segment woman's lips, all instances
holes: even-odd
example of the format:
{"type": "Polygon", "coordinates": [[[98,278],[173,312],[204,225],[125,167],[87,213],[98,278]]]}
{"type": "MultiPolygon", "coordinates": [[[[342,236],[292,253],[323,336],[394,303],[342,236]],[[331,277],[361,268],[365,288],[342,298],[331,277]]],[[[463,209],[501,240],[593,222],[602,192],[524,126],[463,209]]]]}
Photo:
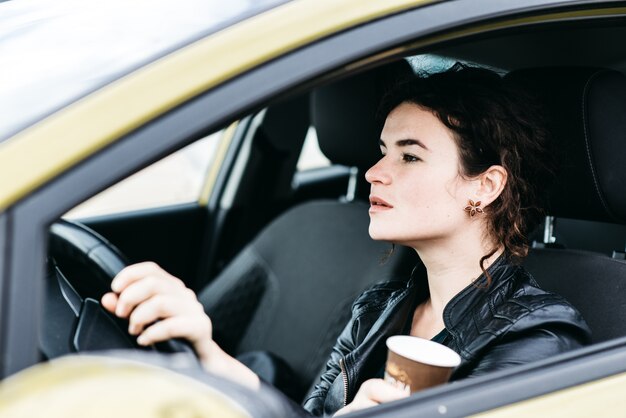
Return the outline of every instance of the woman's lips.
{"type": "Polygon", "coordinates": [[[393,206],[384,200],[376,196],[372,195],[370,195],[369,199],[370,203],[370,207],[369,212],[380,212],[392,209],[394,207],[393,206]]]}

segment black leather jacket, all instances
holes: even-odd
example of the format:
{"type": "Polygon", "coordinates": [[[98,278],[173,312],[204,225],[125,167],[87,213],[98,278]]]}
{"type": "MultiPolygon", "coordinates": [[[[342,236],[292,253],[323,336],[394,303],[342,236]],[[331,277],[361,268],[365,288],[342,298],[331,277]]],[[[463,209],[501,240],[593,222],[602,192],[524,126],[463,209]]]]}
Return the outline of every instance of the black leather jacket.
{"type": "MultiPolygon", "coordinates": [[[[580,313],[560,296],[540,289],[532,276],[521,267],[510,264],[502,255],[488,270],[493,279],[489,287],[484,275],[455,296],[445,307],[443,320],[450,336],[443,343],[458,353],[462,359],[461,365],[454,371],[451,380],[475,376],[544,358],[590,343],[590,331],[580,313]]],[[[388,282],[376,285],[363,293],[352,305],[352,318],[337,340],[320,381],[304,402],[304,408],[314,415],[332,414],[351,401],[362,383],[368,379],[380,376],[386,357],[385,341],[387,337],[405,332],[415,307],[428,297],[428,285],[425,279],[417,279],[414,273],[408,282],[388,282]]]]}

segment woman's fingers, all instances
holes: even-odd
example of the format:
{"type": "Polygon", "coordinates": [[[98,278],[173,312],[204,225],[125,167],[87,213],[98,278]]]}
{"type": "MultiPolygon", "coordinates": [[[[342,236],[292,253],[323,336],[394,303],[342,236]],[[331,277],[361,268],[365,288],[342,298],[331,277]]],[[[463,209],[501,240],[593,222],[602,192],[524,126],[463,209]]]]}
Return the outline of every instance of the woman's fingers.
{"type": "Polygon", "coordinates": [[[112,290],[116,293],[121,293],[130,285],[135,282],[150,276],[166,278],[180,282],[180,280],[169,274],[154,262],[143,262],[128,266],[119,272],[113,280],[112,279],[111,286],[112,290]]]}
{"type": "Polygon", "coordinates": [[[144,330],[137,339],[138,344],[143,345],[150,345],[158,342],[180,337],[188,339],[193,343],[204,336],[210,339],[211,335],[210,322],[201,323],[197,318],[186,316],[175,316],[156,322],[144,330]]]}
{"type": "Polygon", "coordinates": [[[341,415],[358,410],[368,408],[385,402],[389,402],[401,399],[410,395],[410,390],[408,388],[401,389],[394,385],[381,379],[371,379],[364,382],[359,389],[352,402],[337,412],[335,416],[341,415]]]}
{"type": "Polygon", "coordinates": [[[367,398],[376,403],[390,402],[404,398],[411,394],[408,386],[406,389],[402,389],[382,379],[371,379],[363,383],[362,388],[366,393],[367,398]]]}
{"type": "Polygon", "coordinates": [[[118,317],[127,318],[135,308],[142,303],[155,295],[162,293],[176,293],[176,286],[172,286],[169,279],[156,276],[148,276],[140,280],[134,281],[127,286],[118,297],[115,313],[118,317]]]}
{"type": "Polygon", "coordinates": [[[178,337],[184,337],[183,329],[186,318],[178,316],[176,317],[168,318],[155,323],[143,331],[137,339],[137,343],[144,346],[150,345],[162,341],[178,337]]]}
{"type": "Polygon", "coordinates": [[[134,309],[140,304],[146,300],[157,294],[162,293],[172,294],[184,292],[188,290],[180,280],[166,272],[153,262],[146,262],[129,266],[122,270],[113,280],[111,286],[114,292],[118,293],[118,298],[114,312],[118,317],[127,318],[134,309]]]}
{"type": "Polygon", "coordinates": [[[175,304],[175,301],[170,300],[166,297],[158,295],[144,301],[133,310],[129,317],[129,323],[128,332],[132,335],[137,335],[141,333],[146,326],[160,319],[169,317],[178,312],[170,305],[175,304]]]}
{"type": "Polygon", "coordinates": [[[118,298],[117,294],[116,294],[112,292],[108,292],[102,296],[101,301],[102,306],[108,311],[112,313],[114,313],[117,305],[118,298]]]}
{"type": "Polygon", "coordinates": [[[129,333],[132,335],[138,335],[148,325],[160,319],[167,318],[177,315],[203,315],[203,309],[197,309],[194,305],[198,303],[193,300],[187,300],[170,295],[162,294],[157,294],[152,297],[144,301],[133,310],[129,318],[129,333]]]}

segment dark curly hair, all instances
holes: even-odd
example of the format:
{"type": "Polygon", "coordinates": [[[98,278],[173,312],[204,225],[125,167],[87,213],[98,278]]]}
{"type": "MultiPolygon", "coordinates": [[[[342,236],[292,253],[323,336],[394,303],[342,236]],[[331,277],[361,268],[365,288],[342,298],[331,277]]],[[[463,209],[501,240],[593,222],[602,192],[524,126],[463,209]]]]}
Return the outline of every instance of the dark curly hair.
{"type": "Polygon", "coordinates": [[[554,177],[554,162],[549,147],[548,133],[540,107],[533,97],[493,71],[457,63],[445,72],[423,75],[399,82],[385,95],[379,108],[378,117],[384,120],[390,112],[402,103],[411,103],[430,110],[452,133],[459,151],[461,175],[470,178],[477,176],[493,165],[501,165],[507,172],[507,182],[500,196],[490,204],[485,214],[488,218],[488,233],[498,241],[498,245],[480,259],[480,266],[490,282],[491,278],[484,269],[484,262],[502,245],[511,261],[518,263],[528,254],[527,234],[541,222],[546,188],[554,177]]]}

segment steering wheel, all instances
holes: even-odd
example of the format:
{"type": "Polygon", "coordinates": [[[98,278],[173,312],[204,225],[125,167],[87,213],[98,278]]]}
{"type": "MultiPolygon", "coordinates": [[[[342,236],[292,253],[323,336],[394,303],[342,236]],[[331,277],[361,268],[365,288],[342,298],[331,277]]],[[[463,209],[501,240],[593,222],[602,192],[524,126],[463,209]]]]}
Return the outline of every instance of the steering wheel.
{"type": "Polygon", "coordinates": [[[134,337],[128,333],[128,322],[109,313],[100,304],[100,297],[109,290],[112,278],[128,264],[121,252],[103,237],[86,226],[76,222],[65,220],[61,220],[51,225],[48,258],[45,298],[45,314],[40,333],[41,351],[48,359],[73,352],[81,352],[114,349],[129,349],[154,350],[169,353],[182,352],[196,354],[189,345],[177,339],[168,340],[148,348],[137,345],[134,337]]]}

